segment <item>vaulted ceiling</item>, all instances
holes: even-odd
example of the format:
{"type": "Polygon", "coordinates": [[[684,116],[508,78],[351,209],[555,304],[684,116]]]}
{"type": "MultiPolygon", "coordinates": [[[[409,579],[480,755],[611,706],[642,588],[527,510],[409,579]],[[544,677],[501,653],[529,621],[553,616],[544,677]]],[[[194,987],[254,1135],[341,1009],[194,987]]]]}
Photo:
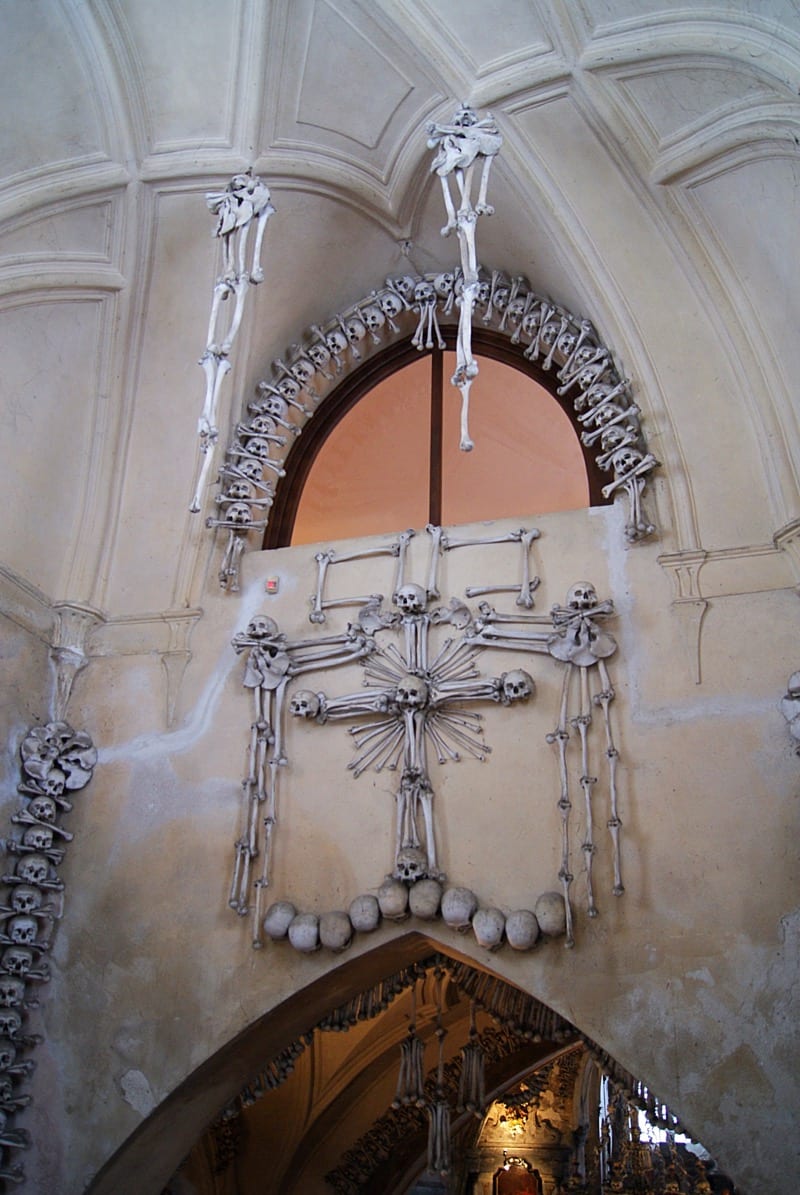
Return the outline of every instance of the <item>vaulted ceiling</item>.
{"type": "Polygon", "coordinates": [[[203,194],[250,165],[268,181],[276,208],[264,245],[265,282],[254,292],[237,350],[223,417],[232,423],[255,382],[305,329],[360,298],[392,273],[453,265],[457,246],[441,237],[441,195],[431,179],[423,126],[465,99],[494,113],[506,141],[492,175],[493,218],[481,222],[479,248],[483,265],[528,276],[534,289],[593,319],[630,377],[647,422],[648,442],[665,465],[660,517],[677,549],[765,542],[796,513],[797,416],[791,388],[798,371],[796,260],[800,20],[793,3],[736,0],[680,8],[655,0],[373,0],[170,0],[30,0],[2,5],[3,120],[0,192],[0,341],[5,369],[0,503],[21,516],[4,522],[2,557],[13,572],[49,598],[82,602],[119,616],[198,604],[209,544],[201,516],[188,515],[203,379],[196,362],[202,349],[218,255],[203,194]],[[712,443],[725,455],[725,469],[707,467],[712,443]]]}

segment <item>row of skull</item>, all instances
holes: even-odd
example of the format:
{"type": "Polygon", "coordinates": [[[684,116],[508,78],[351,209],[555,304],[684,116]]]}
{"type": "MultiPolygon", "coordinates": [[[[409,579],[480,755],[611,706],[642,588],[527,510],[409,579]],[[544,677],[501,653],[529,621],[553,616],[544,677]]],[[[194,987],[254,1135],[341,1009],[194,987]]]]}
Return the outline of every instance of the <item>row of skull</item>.
{"type": "MultiPolygon", "coordinates": [[[[228,528],[237,535],[266,525],[276,479],[284,475],[282,464],[289,438],[300,431],[301,422],[312,416],[320,396],[314,386],[320,376],[326,386],[344,369],[346,356],[358,361],[364,352],[363,341],[379,343],[387,331],[400,332],[399,320],[433,308],[441,315],[450,316],[464,282],[459,268],[434,274],[390,277],[383,286],[322,327],[314,324],[303,346],[292,346],[290,365],[279,359],[273,363],[273,379],[258,383],[256,400],[248,405],[250,419],[238,426],[220,474],[222,485],[217,499],[218,513],[206,521],[209,526],[228,528]]],[[[657,464],[644,446],[636,407],[630,400],[627,383],[616,371],[609,350],[600,343],[589,321],[582,320],[533,292],[524,277],[509,278],[498,270],[480,276],[475,307],[485,323],[510,336],[511,343],[522,346],[524,356],[549,370],[556,365],[560,395],[573,391],[573,405],[584,428],[581,438],[587,447],[596,447],[599,467],[613,473],[615,483],[643,476],[657,464]]]]}
{"type": "Polygon", "coordinates": [[[60,721],[32,727],[21,744],[22,778],[18,790],[24,802],[10,820],[24,829],[18,838],[7,838],[5,845],[12,867],[1,877],[7,891],[0,907],[0,1116],[0,1144],[26,1146],[29,1142],[24,1131],[5,1128],[5,1117],[31,1102],[29,1096],[17,1092],[15,1084],[32,1071],[34,1064],[32,1060],[18,1061],[18,1050],[34,1046],[40,1039],[23,1033],[25,1013],[39,1003],[30,993],[29,984],[48,982],[51,974],[42,957],[50,948],[49,934],[58,912],[46,898],[47,893],[64,890],[56,870],[65,853],[56,841],[66,844],[73,836],[59,824],[59,815],[73,808],[69,796],[89,783],[98,756],[89,736],[60,721]]]}

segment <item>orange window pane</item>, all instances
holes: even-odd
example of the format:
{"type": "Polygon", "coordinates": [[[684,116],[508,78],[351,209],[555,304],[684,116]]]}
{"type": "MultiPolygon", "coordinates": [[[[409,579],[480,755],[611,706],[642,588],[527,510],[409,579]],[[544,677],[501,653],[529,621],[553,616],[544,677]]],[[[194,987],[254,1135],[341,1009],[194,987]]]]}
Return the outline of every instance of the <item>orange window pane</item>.
{"type": "Polygon", "coordinates": [[[312,466],[301,497],[292,535],[292,545],[393,532],[426,525],[428,518],[430,454],[430,392],[431,360],[427,355],[392,374],[357,402],[328,436],[312,466]]]}
{"type": "Polygon", "coordinates": [[[470,391],[470,433],[475,446],[468,454],[459,450],[460,392],[448,382],[455,369],[455,354],[446,353],[444,362],[442,520],[446,525],[588,507],[589,485],[580,443],[567,414],[542,386],[515,368],[485,357],[478,358],[480,371],[470,391]]]}

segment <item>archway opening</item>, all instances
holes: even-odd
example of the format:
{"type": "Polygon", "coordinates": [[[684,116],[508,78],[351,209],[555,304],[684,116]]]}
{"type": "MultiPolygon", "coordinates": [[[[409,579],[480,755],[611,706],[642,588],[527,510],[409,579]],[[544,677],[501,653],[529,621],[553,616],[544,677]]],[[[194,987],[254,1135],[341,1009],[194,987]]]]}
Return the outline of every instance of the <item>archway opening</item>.
{"type": "Polygon", "coordinates": [[[449,1189],[478,1193],[510,1156],[522,1158],[553,1193],[572,1174],[579,1174],[587,1192],[600,1192],[599,1161],[603,1145],[603,1123],[594,1115],[604,1074],[625,1103],[615,1105],[614,1143],[620,1157],[632,1147],[632,1135],[622,1131],[633,1097],[646,1106],[647,1090],[562,1017],[531,996],[477,966],[444,953],[439,944],[415,932],[381,946],[328,973],[250,1027],[188,1078],[119,1150],[90,1188],[93,1195],[185,1195],[189,1192],[288,1195],[304,1191],[396,1195],[432,1189],[429,1171],[429,1109],[441,1099],[447,1104],[451,1149],[449,1189]],[[486,1079],[481,1107],[466,1099],[462,1085],[467,1046],[479,1044],[486,1079]],[[402,1046],[412,1034],[421,1042],[423,1092],[417,1097],[402,1078],[402,1046]]]}

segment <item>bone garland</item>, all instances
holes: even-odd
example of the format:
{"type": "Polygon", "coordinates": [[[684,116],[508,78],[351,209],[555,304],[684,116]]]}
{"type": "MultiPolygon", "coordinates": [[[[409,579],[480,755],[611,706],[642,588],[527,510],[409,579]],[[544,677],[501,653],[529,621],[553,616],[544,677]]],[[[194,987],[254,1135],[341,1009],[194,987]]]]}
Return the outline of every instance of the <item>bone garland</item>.
{"type": "MultiPolygon", "coordinates": [[[[440,177],[448,221],[441,231],[444,237],[455,229],[459,242],[461,272],[460,314],[458,324],[456,371],[451,383],[460,390],[462,399],[460,450],[469,452],[473,446],[468,429],[469,394],[473,380],[479,374],[471,346],[472,317],[478,293],[479,276],[475,241],[476,223],[480,214],[492,214],[494,209],[487,202],[488,179],[493,159],[502,145],[502,138],[491,115],[479,120],[475,111],[464,103],[456,111],[451,125],[427,124],[428,147],[437,151],[430,169],[440,177]],[[483,160],[477,199],[474,207],[472,201],[473,172],[478,158],[483,160]],[[453,174],[458,188],[459,207],[455,209],[449,179],[453,174]]],[[[414,342],[421,349],[423,315],[414,342]]],[[[431,347],[430,319],[435,318],[435,302],[430,317],[426,347],[431,347]]]]}
{"type": "MultiPolygon", "coordinates": [[[[453,304],[464,286],[460,266],[445,273],[395,277],[322,325],[315,324],[284,356],[273,361],[273,377],[258,384],[256,401],[248,404],[249,419],[239,424],[219,475],[222,488],[218,501],[222,517],[208,519],[209,527],[229,530],[226,560],[220,572],[220,586],[234,593],[238,587],[238,559],[250,530],[263,528],[275,486],[284,475],[283,461],[292,439],[322,404],[342,373],[363,357],[365,339],[375,345],[391,343],[405,336],[412,338],[419,327],[419,301],[414,294],[423,282],[433,287],[436,305],[430,309],[434,338],[442,320],[452,319],[453,304]],[[250,495],[232,488],[241,479],[255,484],[263,504],[252,502],[251,516],[233,524],[226,514],[230,504],[250,501],[250,495]],[[275,421],[265,437],[263,415],[275,421]],[[313,399],[310,408],[298,400],[302,393],[313,399]],[[351,338],[342,330],[351,325],[351,338]],[[360,325],[366,334],[356,337],[360,325]],[[235,540],[242,546],[231,552],[235,540]]],[[[598,467],[615,475],[610,494],[626,493],[629,506],[626,536],[632,543],[651,534],[654,528],[643,512],[641,500],[648,475],[658,464],[647,450],[636,409],[630,400],[630,384],[616,369],[610,351],[599,342],[591,324],[532,292],[526,279],[519,275],[511,282],[497,269],[488,275],[479,270],[474,304],[485,324],[504,334],[524,358],[538,360],[544,368],[557,371],[560,395],[570,394],[577,414],[615,402],[615,410],[585,424],[585,443],[597,453],[598,467]],[[617,450],[631,447],[642,455],[636,463],[614,458],[617,450]]]]}
{"type": "Polygon", "coordinates": [[[216,424],[221,386],[231,367],[229,355],[240,326],[249,285],[261,283],[264,277],[260,261],[262,242],[267,220],[274,212],[269,190],[262,180],[250,172],[233,176],[223,192],[209,192],[206,196],[207,207],[219,218],[214,233],[223,242],[223,271],[215,282],[205,350],[200,362],[206,377],[205,397],[198,425],[202,461],[190,509],[194,513],[200,511],[203,493],[209,477],[218,430],[216,424]],[[227,325],[220,319],[223,301],[231,305],[231,298],[234,306],[227,325]]]}
{"type": "Polygon", "coordinates": [[[253,717],[251,722],[247,773],[242,783],[245,799],[245,816],[243,832],[235,845],[235,858],[229,900],[230,906],[242,916],[249,912],[253,888],[255,892],[255,920],[253,946],[260,947],[264,893],[270,885],[273,837],[277,821],[278,769],[287,763],[283,745],[286,686],[290,678],[320,664],[330,667],[360,659],[373,649],[366,636],[351,632],[312,641],[289,642],[273,620],[262,614],[251,619],[245,632],[234,636],[233,645],[237,654],[248,651],[243,684],[253,693],[253,717]],[[252,876],[255,859],[261,855],[261,875],[254,881],[252,876]],[[263,837],[258,831],[263,824],[263,837]]]}
{"type": "MultiPolygon", "coordinates": [[[[0,1147],[10,1150],[29,1147],[32,1141],[25,1130],[6,1126],[6,1120],[30,1103],[31,1096],[18,1092],[16,1084],[31,1074],[36,1063],[18,1056],[41,1042],[40,1036],[23,1034],[23,1015],[40,1003],[29,989],[29,984],[50,982],[50,970],[42,958],[51,948],[55,920],[61,916],[60,900],[54,905],[49,894],[64,892],[57,870],[64,858],[64,849],[74,836],[60,825],[61,814],[72,810],[70,795],[89,784],[98,755],[88,734],[76,731],[62,720],[31,728],[21,744],[22,778],[18,790],[25,802],[10,819],[23,828],[20,837],[5,839],[11,870],[1,878],[7,888],[0,909],[0,1118],[0,1147]]],[[[24,1182],[23,1167],[0,1165],[0,1180],[16,1183],[24,1182]]]]}

